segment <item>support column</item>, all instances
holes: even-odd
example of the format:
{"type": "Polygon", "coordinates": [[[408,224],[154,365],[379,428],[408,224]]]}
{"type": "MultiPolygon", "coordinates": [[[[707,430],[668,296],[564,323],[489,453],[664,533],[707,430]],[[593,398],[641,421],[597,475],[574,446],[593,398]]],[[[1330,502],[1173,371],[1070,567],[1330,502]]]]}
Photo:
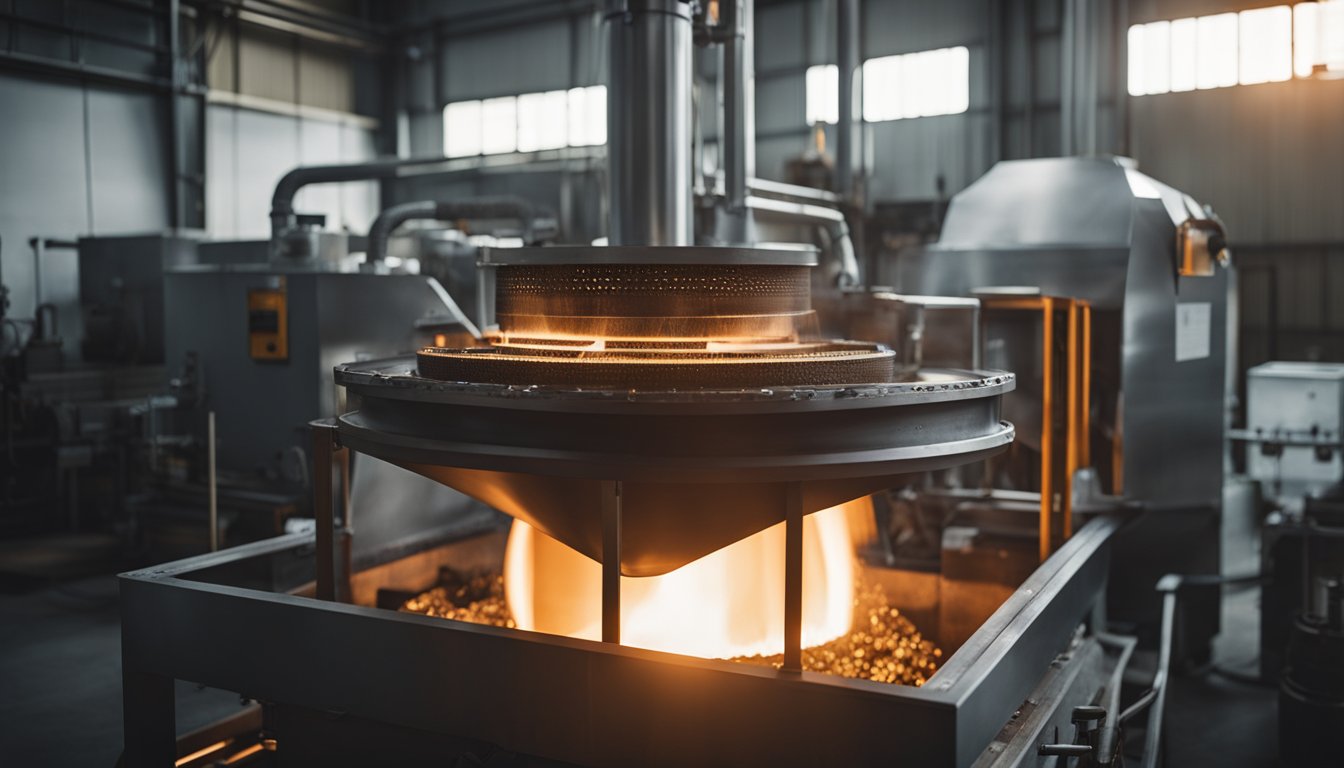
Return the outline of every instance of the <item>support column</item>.
{"type": "Polygon", "coordinates": [[[131,768],[146,766],[172,766],[177,757],[176,746],[175,703],[174,680],[170,677],[144,672],[135,668],[127,659],[127,654],[123,652],[122,666],[123,722],[124,751],[122,764],[131,768]]]}
{"type": "Polygon", "coordinates": [[[836,177],[835,190],[847,203],[855,200],[854,177],[855,170],[854,149],[857,143],[855,120],[856,105],[854,100],[856,80],[861,77],[859,63],[861,42],[859,0],[839,0],[837,17],[838,91],[838,123],[836,127],[836,177]]]}
{"type": "Polygon", "coordinates": [[[601,481],[600,487],[603,534],[602,567],[602,642],[620,644],[621,592],[621,546],[622,483],[618,481],[601,481]]]}
{"type": "Polygon", "coordinates": [[[317,420],[310,423],[313,441],[313,512],[315,523],[316,551],[315,555],[316,571],[315,578],[317,599],[331,601],[336,600],[337,567],[336,560],[336,517],[333,493],[333,460],[337,449],[335,425],[328,420],[317,420]]]}
{"type": "Polygon", "coordinates": [[[608,121],[607,151],[610,198],[609,242],[613,245],[689,246],[693,243],[691,164],[691,134],[692,26],[689,4],[680,0],[609,0],[605,20],[609,52],[608,121]]]}
{"type": "Polygon", "coordinates": [[[784,622],[784,649],[783,670],[789,672],[801,672],[803,568],[803,515],[802,486],[798,483],[789,483],[785,488],[785,560],[784,589],[785,599],[784,622]]]}

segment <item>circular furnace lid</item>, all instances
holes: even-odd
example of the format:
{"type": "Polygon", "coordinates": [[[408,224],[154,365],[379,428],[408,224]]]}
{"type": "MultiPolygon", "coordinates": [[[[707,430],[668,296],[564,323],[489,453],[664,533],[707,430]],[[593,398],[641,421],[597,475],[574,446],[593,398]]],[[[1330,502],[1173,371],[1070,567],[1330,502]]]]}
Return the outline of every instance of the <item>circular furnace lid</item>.
{"type": "Polygon", "coordinates": [[[429,476],[527,522],[598,561],[601,557],[600,480],[623,480],[622,571],[628,575],[662,574],[783,520],[785,491],[799,485],[808,514],[888,487],[901,475],[970,463],[1002,450],[1013,440],[1013,427],[999,419],[1000,398],[1015,387],[1012,374],[974,371],[922,371],[916,381],[886,384],[652,391],[454,382],[422,377],[410,357],[337,366],[334,378],[352,394],[359,408],[337,419],[342,444],[429,476]]]}

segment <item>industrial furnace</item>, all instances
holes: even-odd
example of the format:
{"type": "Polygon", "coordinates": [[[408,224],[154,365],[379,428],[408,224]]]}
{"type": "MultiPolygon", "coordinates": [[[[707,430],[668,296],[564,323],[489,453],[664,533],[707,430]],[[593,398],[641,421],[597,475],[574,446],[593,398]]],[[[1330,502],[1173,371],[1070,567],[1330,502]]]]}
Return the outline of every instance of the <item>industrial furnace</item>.
{"type": "MultiPolygon", "coordinates": [[[[1160,732],[1161,678],[1143,702],[1121,711],[1121,679],[1138,639],[1108,634],[1104,603],[1112,549],[1127,510],[1109,473],[1098,488],[1087,470],[1118,454],[1129,492],[1168,478],[1142,478],[1149,436],[1126,420],[1117,449],[1097,448],[1116,410],[1139,415],[1164,381],[1127,383],[1122,406],[1110,394],[1109,333],[1172,332],[1156,352],[1173,352],[1178,328],[1163,308],[1112,314],[1107,300],[1171,274],[1190,307],[1178,357],[1205,373],[1221,350],[1217,229],[1180,222],[1149,231],[1156,208],[1101,206],[1105,216],[1077,230],[1108,265],[1099,295],[1065,292],[1020,258],[1012,286],[998,276],[963,285],[939,272],[905,293],[862,288],[841,205],[829,195],[751,180],[751,3],[718,3],[718,15],[677,0],[613,1],[603,24],[613,69],[608,91],[609,242],[483,251],[494,323],[476,343],[426,345],[413,355],[335,365],[346,406],[310,427],[316,529],[122,576],[127,764],[161,764],[182,755],[173,733],[173,679],[189,679],[261,701],[262,723],[237,737],[278,764],[454,762],[599,765],[885,764],[1015,766],[1080,755],[1111,765],[1122,757],[1124,724],[1157,701],[1148,734],[1160,732]],[[503,526],[480,520],[417,537],[415,516],[376,509],[385,540],[414,544],[361,548],[363,510],[349,503],[348,466],[384,460],[469,495],[509,515],[503,526]],[[724,46],[726,138],[723,193],[692,190],[691,53],[694,44],[724,46]],[[918,528],[932,509],[951,510],[916,538],[934,541],[931,558],[895,551],[875,507],[893,487],[918,528]],[[762,247],[762,232],[819,231],[826,251],[805,245],[762,247]],[[996,313],[1014,313],[1016,335],[1045,358],[1017,355],[996,313]],[[1141,233],[1140,258],[1127,259],[1130,223],[1141,233]]],[[[1035,235],[1050,217],[955,206],[939,267],[958,265],[957,249],[1016,248],[1011,227],[958,244],[959,221],[1019,221],[1035,235]]],[[[1063,205],[1080,189],[1007,166],[994,172],[1063,205]]],[[[1207,483],[1202,466],[1174,501],[1198,507],[1207,483]]],[[[282,253],[308,253],[298,239],[279,238],[282,253]]],[[[274,205],[277,228],[287,226],[293,210],[274,205]]],[[[1116,178],[1097,172],[1112,202],[1116,178]]],[[[435,200],[409,205],[438,212],[435,200]]]]}

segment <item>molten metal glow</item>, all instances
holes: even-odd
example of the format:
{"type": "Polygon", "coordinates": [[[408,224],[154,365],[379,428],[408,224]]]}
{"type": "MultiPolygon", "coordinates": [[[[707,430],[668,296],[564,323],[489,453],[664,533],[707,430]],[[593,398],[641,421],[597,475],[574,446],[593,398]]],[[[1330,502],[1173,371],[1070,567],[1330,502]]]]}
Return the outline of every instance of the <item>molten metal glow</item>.
{"type": "MultiPolygon", "coordinates": [[[[726,658],[778,654],[783,646],[784,527],[781,523],[664,575],[644,578],[623,577],[621,637],[624,645],[709,658],[726,658]]],[[[600,639],[600,564],[518,520],[514,522],[508,541],[505,564],[505,594],[518,628],[595,640],[600,639]]],[[[804,547],[803,646],[810,647],[836,639],[850,631],[855,590],[855,562],[850,519],[872,518],[871,500],[863,498],[804,517],[804,547]]]]}

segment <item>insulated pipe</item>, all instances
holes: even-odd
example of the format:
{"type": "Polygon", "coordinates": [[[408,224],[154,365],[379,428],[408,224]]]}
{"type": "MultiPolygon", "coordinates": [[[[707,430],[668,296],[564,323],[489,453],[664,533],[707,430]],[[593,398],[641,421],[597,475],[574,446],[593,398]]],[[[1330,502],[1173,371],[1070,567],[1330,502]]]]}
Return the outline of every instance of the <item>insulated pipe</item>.
{"type": "Polygon", "coordinates": [[[687,246],[693,243],[691,164],[691,74],[692,22],[689,4],[680,0],[609,0],[605,20],[609,55],[608,119],[609,243],[613,245],[646,245],[687,246]]]}
{"type": "Polygon", "coordinates": [[[520,198],[489,198],[467,201],[421,201],[402,204],[385,209],[371,223],[368,233],[367,265],[375,266],[384,260],[390,235],[403,223],[416,219],[448,221],[464,219],[516,219],[521,223],[524,240],[530,243],[533,239],[533,215],[531,205],[520,198]]]}
{"type": "Polygon", "coordinates": [[[294,225],[295,212],[293,206],[294,197],[301,188],[311,184],[361,181],[393,177],[404,168],[422,165],[441,164],[446,161],[442,156],[433,158],[389,159],[360,163],[318,166],[303,166],[292,169],[280,179],[274,190],[270,214],[273,242],[278,241],[285,230],[294,225]]]}

